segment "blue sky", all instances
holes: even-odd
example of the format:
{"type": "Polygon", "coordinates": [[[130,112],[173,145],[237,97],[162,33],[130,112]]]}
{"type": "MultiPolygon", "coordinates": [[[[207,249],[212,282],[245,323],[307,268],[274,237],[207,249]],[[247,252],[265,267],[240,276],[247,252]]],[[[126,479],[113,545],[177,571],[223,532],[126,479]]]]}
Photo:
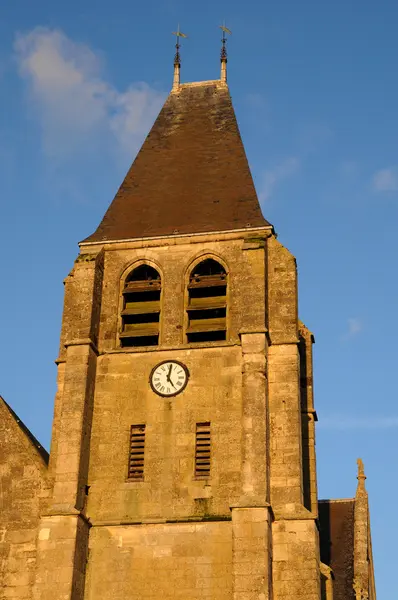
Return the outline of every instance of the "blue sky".
{"type": "Polygon", "coordinates": [[[76,243],[94,231],[171,86],[174,48],[171,34],[178,22],[189,37],[183,45],[182,81],[218,78],[219,70],[219,25],[224,18],[233,32],[229,42],[229,82],[237,115],[265,217],[273,223],[281,240],[297,258],[299,269],[300,316],[315,334],[315,399],[319,417],[317,448],[320,497],[351,497],[356,489],[356,457],[364,458],[370,495],[373,539],[379,600],[395,600],[392,579],[398,521],[387,515],[386,502],[398,495],[396,472],[398,417],[395,386],[398,284],[395,245],[398,211],[398,78],[396,74],[398,4],[392,0],[323,2],[287,0],[271,3],[253,0],[209,1],[149,0],[143,4],[125,0],[58,3],[50,0],[15,0],[0,9],[0,274],[2,282],[0,300],[0,391],[41,441],[49,446],[59,335],[63,297],[62,280],[70,270],[78,250],[76,243]]]}

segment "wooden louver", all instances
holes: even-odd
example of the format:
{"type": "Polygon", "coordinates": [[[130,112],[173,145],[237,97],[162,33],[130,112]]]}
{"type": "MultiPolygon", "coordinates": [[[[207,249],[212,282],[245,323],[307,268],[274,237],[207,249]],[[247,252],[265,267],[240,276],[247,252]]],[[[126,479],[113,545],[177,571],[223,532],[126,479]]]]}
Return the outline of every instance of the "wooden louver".
{"type": "Polygon", "coordinates": [[[223,267],[215,261],[208,259],[196,268],[190,278],[188,286],[188,319],[187,338],[189,342],[200,342],[222,340],[226,340],[227,282],[227,275],[223,267]]]}
{"type": "Polygon", "coordinates": [[[160,305],[161,283],[160,277],[156,270],[146,265],[142,265],[133,271],[131,275],[126,281],[123,291],[123,309],[121,314],[122,320],[120,337],[121,347],[127,347],[157,345],[159,341],[160,305]]]}
{"type": "Polygon", "coordinates": [[[144,462],[145,440],[145,425],[132,425],[130,432],[130,448],[129,457],[128,478],[134,480],[144,480],[144,462]]]}
{"type": "Polygon", "coordinates": [[[210,422],[204,422],[202,423],[197,423],[196,426],[195,460],[195,478],[208,478],[210,475],[211,447],[210,422]]]}

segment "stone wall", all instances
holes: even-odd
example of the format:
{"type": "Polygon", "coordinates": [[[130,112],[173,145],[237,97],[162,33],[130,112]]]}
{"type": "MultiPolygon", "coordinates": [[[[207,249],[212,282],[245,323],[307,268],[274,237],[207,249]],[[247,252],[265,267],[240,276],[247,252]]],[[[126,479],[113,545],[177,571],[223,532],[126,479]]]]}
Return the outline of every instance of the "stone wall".
{"type": "Polygon", "coordinates": [[[229,505],[238,500],[241,487],[241,414],[242,410],[241,389],[241,352],[238,346],[172,351],[166,352],[126,352],[102,355],[98,358],[96,389],[90,450],[89,487],[87,514],[93,522],[137,521],[160,518],[170,519],[212,515],[230,515],[229,505]],[[152,368],[166,358],[184,361],[191,375],[184,393],[169,399],[158,396],[149,386],[149,378],[152,368]],[[211,471],[209,480],[194,480],[195,432],[196,422],[211,422],[211,471]],[[134,424],[146,424],[144,481],[127,481],[130,438],[130,427],[134,424]]]}
{"type": "Polygon", "coordinates": [[[42,455],[32,442],[2,399],[0,398],[0,563],[0,600],[15,598],[21,600],[30,600],[36,565],[36,539],[40,513],[46,505],[48,496],[47,465],[42,455]]]}
{"type": "Polygon", "coordinates": [[[61,352],[58,403],[54,425],[54,493],[50,513],[42,518],[39,536],[39,564],[35,600],[50,600],[55,576],[60,594],[73,600],[88,598],[210,598],[226,600],[286,600],[292,590],[297,598],[318,598],[320,591],[318,541],[314,515],[303,507],[302,403],[298,330],[296,267],[294,257],[271,236],[240,237],[236,233],[185,238],[112,243],[98,253],[98,246],[86,247],[67,280],[61,352]],[[223,263],[228,273],[227,341],[223,342],[191,344],[185,340],[187,286],[191,265],[209,256],[223,263]],[[121,348],[118,337],[124,277],[144,259],[158,269],[162,280],[160,341],[158,347],[121,348]],[[155,394],[149,384],[151,370],[163,360],[181,360],[189,370],[189,383],[182,394],[168,399],[155,394]],[[196,480],[194,468],[196,423],[211,422],[211,473],[207,480],[196,480]],[[145,424],[145,457],[143,482],[127,479],[131,425],[145,424]],[[60,555],[54,568],[51,557],[60,555]]]}
{"type": "Polygon", "coordinates": [[[105,251],[100,330],[98,347],[101,352],[115,351],[119,347],[118,330],[120,324],[121,290],[124,276],[141,260],[149,261],[160,273],[162,280],[162,306],[160,344],[164,349],[185,344],[184,330],[185,316],[184,306],[187,298],[187,284],[192,266],[198,259],[210,257],[221,261],[228,272],[228,337],[231,342],[239,343],[240,330],[263,331],[265,326],[265,260],[264,239],[259,238],[256,242],[246,243],[244,239],[231,235],[225,234],[206,241],[206,236],[200,236],[201,240],[181,238],[148,241],[145,248],[138,242],[109,244],[105,251]]]}
{"type": "Polygon", "coordinates": [[[93,527],[90,534],[89,557],[85,596],[86,600],[124,600],[128,598],[176,600],[201,600],[205,598],[212,600],[230,600],[232,596],[232,528],[230,522],[210,522],[206,523],[184,523],[105,527],[93,527]]]}
{"type": "Polygon", "coordinates": [[[278,600],[320,600],[320,572],[319,539],[317,525],[309,513],[306,520],[297,518],[276,520],[273,524],[273,582],[274,598],[278,600]]]}
{"type": "MultiPolygon", "coordinates": [[[[134,243],[121,243],[107,246],[105,253],[93,422],[90,450],[89,489],[87,514],[94,521],[140,520],[144,518],[184,518],[194,515],[230,515],[229,506],[237,502],[242,492],[242,444],[244,421],[242,417],[242,368],[241,333],[265,331],[265,238],[247,241],[227,234],[198,244],[192,239],[150,241],[145,249],[134,243]],[[228,340],[220,343],[186,344],[184,334],[186,290],[192,262],[209,257],[220,260],[228,270],[228,340]],[[118,333],[120,322],[122,278],[142,259],[157,267],[162,279],[160,348],[119,348],[118,333]],[[166,358],[181,360],[190,370],[190,380],[183,394],[168,400],[156,395],[149,386],[151,368],[166,358]],[[211,478],[206,482],[194,480],[195,423],[210,420],[212,441],[211,478]],[[145,478],[143,482],[126,482],[130,426],[146,423],[145,478]]],[[[263,491],[265,487],[265,433],[256,437],[251,453],[257,457],[256,471],[260,471],[263,491]]],[[[263,358],[267,349],[263,341],[260,345],[263,358]]],[[[264,432],[266,416],[263,408],[262,420],[264,432]]],[[[265,398],[255,400],[265,407],[265,398]]],[[[265,361],[258,366],[264,371],[265,361]]]]}

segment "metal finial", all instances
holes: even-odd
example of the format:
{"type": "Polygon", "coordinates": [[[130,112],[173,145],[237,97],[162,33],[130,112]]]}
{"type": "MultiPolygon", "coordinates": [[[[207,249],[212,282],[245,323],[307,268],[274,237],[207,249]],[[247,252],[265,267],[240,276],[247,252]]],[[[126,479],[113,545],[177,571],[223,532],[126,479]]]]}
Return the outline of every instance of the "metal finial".
{"type": "Polygon", "coordinates": [[[178,23],[177,31],[171,33],[177,37],[177,41],[175,46],[176,50],[174,61],[175,66],[176,65],[180,65],[180,55],[179,50],[181,46],[180,43],[180,37],[183,38],[187,38],[188,36],[181,32],[179,24],[178,23]]]}
{"type": "Polygon", "coordinates": [[[227,56],[226,43],[227,41],[226,34],[232,34],[231,30],[228,29],[225,25],[220,26],[221,29],[223,33],[222,37],[221,60],[226,62],[227,60],[227,56]]]}

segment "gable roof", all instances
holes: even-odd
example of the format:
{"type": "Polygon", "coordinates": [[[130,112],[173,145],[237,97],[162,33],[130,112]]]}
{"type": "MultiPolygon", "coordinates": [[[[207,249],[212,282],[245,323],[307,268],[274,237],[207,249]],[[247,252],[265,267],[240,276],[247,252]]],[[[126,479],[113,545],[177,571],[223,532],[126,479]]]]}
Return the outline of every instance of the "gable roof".
{"type": "Polygon", "coordinates": [[[334,600],[355,600],[355,595],[353,587],[354,577],[354,517],[355,499],[349,499],[347,500],[323,500],[319,502],[320,542],[320,547],[321,561],[332,568],[334,574],[333,595],[334,600]]]}
{"type": "Polygon", "coordinates": [[[97,242],[180,234],[200,233],[270,226],[262,215],[240,134],[228,87],[218,81],[182,84],[177,91],[171,92],[135,160],[98,228],[85,242],[97,242]]]}
{"type": "Polygon", "coordinates": [[[49,455],[48,453],[18,416],[3,398],[0,395],[0,413],[3,409],[22,432],[24,436],[28,439],[30,445],[34,447],[35,451],[41,458],[43,462],[47,465],[49,461],[49,455]]]}

